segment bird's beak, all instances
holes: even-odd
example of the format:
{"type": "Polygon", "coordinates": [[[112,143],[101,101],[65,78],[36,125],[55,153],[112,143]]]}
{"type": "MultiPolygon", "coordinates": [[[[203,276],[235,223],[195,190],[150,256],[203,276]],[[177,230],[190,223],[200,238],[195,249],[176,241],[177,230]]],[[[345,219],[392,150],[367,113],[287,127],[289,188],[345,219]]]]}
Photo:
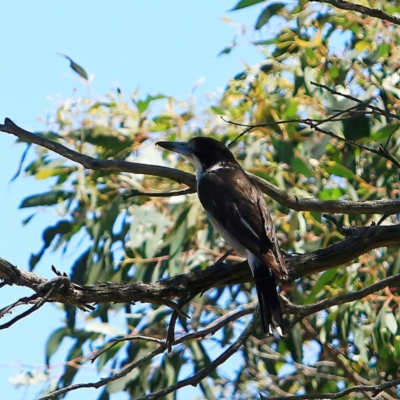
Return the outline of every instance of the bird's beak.
{"type": "Polygon", "coordinates": [[[176,142],[160,141],[155,144],[167,150],[180,154],[184,156],[190,157],[192,154],[191,150],[190,150],[187,142],[176,142]]]}

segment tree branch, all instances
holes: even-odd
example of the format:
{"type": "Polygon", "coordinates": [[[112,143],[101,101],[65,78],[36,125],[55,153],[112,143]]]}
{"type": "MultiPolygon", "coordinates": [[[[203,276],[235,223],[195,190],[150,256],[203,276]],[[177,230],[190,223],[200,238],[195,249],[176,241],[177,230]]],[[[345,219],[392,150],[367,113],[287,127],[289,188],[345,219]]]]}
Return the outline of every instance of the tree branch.
{"type": "Polygon", "coordinates": [[[351,3],[344,0],[311,0],[309,1],[321,3],[326,3],[343,10],[346,10],[358,12],[364,15],[366,15],[390,22],[397,25],[400,25],[400,18],[396,17],[381,10],[373,8],[371,8],[358,4],[351,3]]]}
{"type": "MultiPolygon", "coordinates": [[[[125,172],[151,175],[170,179],[190,187],[177,193],[181,194],[196,193],[196,179],[194,175],[180,170],[165,167],[120,161],[110,160],[98,160],[75,151],[55,142],[40,136],[24,130],[13,123],[10,119],[6,118],[4,125],[0,125],[0,131],[12,134],[27,142],[39,145],[80,164],[89,169],[125,172]]],[[[296,211],[311,211],[331,213],[370,214],[395,214],[400,213],[400,200],[381,200],[360,202],[354,201],[327,201],[311,198],[302,198],[291,195],[259,177],[249,174],[249,175],[259,186],[263,192],[281,204],[296,211]]],[[[136,195],[144,195],[151,196],[154,194],[149,193],[143,194],[139,193],[136,195]]],[[[171,196],[171,193],[165,193],[166,197],[171,196]]],[[[158,192],[154,196],[161,196],[158,192]]],[[[174,191],[173,195],[178,194],[174,191]]]]}
{"type": "Polygon", "coordinates": [[[296,315],[290,326],[292,326],[304,318],[315,313],[333,306],[343,304],[361,299],[371,294],[383,289],[400,283],[400,274],[396,274],[396,275],[386,278],[365,288],[352,293],[348,293],[344,295],[338,296],[320,301],[311,305],[296,305],[285,299],[285,309],[291,314],[296,315]]]}
{"type": "MultiPolygon", "coordinates": [[[[158,392],[153,393],[149,396],[158,396],[156,397],[142,397],[148,399],[154,399],[171,392],[175,391],[179,388],[191,384],[196,384],[203,379],[213,370],[237,351],[237,350],[250,335],[255,323],[259,316],[258,309],[251,307],[242,310],[229,313],[217,322],[215,321],[206,328],[204,330],[185,335],[175,340],[171,345],[174,346],[196,338],[201,338],[214,333],[222,327],[246,314],[256,311],[252,321],[240,336],[229,348],[210,364],[192,377],[165,388],[158,392]]],[[[154,350],[141,359],[128,365],[119,372],[107,378],[101,379],[97,382],[89,383],[74,384],[55,391],[47,395],[43,396],[38,400],[49,400],[71,391],[83,388],[99,388],[126,375],[134,369],[142,365],[147,363],[156,356],[167,350],[168,345],[167,341],[162,341],[162,343],[154,350]]]]}
{"type": "Polygon", "coordinates": [[[400,210],[400,199],[390,199],[370,201],[358,201],[336,200],[321,200],[313,198],[303,198],[289,194],[285,191],[278,188],[262,178],[249,174],[250,177],[255,181],[262,191],[280,204],[296,211],[312,211],[326,213],[367,214],[397,214],[400,210]]]}
{"type": "Polygon", "coordinates": [[[252,333],[255,324],[259,318],[258,307],[252,321],[248,324],[246,328],[235,342],[217,358],[206,367],[202,369],[190,378],[185,379],[158,391],[142,397],[135,399],[138,400],[154,400],[165,396],[170,393],[174,392],[179,389],[188,385],[197,386],[198,383],[205,378],[214,370],[220,365],[237,352],[237,351],[252,333]]]}
{"type": "MultiPolygon", "coordinates": [[[[179,275],[153,283],[138,282],[133,284],[124,282],[111,284],[98,284],[94,286],[83,286],[72,283],[67,291],[55,291],[47,301],[74,304],[83,307],[90,303],[103,303],[107,302],[122,303],[129,303],[138,301],[156,304],[170,304],[172,299],[186,298],[191,294],[196,294],[204,292],[212,288],[252,281],[251,273],[246,261],[234,265],[220,264],[211,266],[203,270],[190,272],[186,274],[179,275]]],[[[345,264],[373,249],[381,247],[400,247],[400,224],[391,226],[376,226],[352,228],[348,237],[327,247],[308,254],[286,255],[285,260],[288,266],[290,280],[345,264]]],[[[5,260],[0,258],[0,279],[10,285],[15,284],[28,287],[38,293],[40,285],[48,281],[44,277],[16,268],[5,260]]]]}
{"type": "Polygon", "coordinates": [[[0,124],[0,131],[15,135],[23,141],[41,146],[50,150],[82,165],[87,169],[98,170],[124,172],[128,172],[138,174],[143,174],[171,179],[179,183],[184,183],[195,191],[196,185],[196,179],[194,175],[186,172],[171,168],[165,167],[124,161],[106,160],[99,160],[70,149],[58,143],[27,131],[21,128],[8,118],[5,118],[4,126],[0,124]]]}
{"type": "Polygon", "coordinates": [[[379,385],[371,386],[373,385],[360,385],[354,386],[350,388],[345,389],[336,393],[327,393],[311,394],[295,396],[289,396],[267,397],[260,394],[261,399],[266,400],[298,400],[321,399],[335,399],[343,397],[348,395],[352,393],[359,393],[368,392],[372,393],[373,398],[380,393],[389,388],[396,386],[400,384],[400,378],[398,379],[392,380],[379,385]]]}

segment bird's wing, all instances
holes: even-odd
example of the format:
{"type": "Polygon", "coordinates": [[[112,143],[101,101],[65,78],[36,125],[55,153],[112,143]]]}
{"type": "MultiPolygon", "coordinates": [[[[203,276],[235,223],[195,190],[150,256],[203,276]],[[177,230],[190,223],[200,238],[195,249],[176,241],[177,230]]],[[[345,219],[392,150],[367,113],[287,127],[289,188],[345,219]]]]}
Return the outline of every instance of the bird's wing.
{"type": "MultiPolygon", "coordinates": [[[[199,198],[204,207],[217,223],[243,246],[252,253],[267,263],[279,277],[287,275],[285,262],[280,254],[279,247],[276,242],[274,228],[263,194],[256,184],[251,181],[240,167],[218,169],[205,174],[200,181],[198,189],[199,198]]],[[[223,237],[225,232],[220,232],[223,237]]]]}

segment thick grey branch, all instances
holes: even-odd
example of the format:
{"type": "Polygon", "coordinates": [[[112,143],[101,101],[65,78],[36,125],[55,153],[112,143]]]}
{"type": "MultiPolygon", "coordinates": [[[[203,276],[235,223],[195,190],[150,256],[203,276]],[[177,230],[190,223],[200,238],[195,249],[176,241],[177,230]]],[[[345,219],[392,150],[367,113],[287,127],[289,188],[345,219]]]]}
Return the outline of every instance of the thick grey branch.
{"type": "MultiPolygon", "coordinates": [[[[107,302],[126,303],[139,301],[160,304],[171,304],[171,299],[184,298],[191,294],[202,293],[212,288],[252,281],[251,273],[246,261],[233,265],[221,264],[212,266],[200,271],[196,271],[176,276],[153,283],[132,283],[99,284],[95,286],[83,286],[72,283],[66,292],[57,291],[47,301],[75,304],[82,307],[90,303],[102,303],[107,302]]],[[[375,248],[384,247],[400,247],[400,225],[393,226],[376,226],[356,228],[352,229],[350,236],[323,249],[318,250],[310,254],[286,256],[285,260],[288,266],[290,280],[313,273],[322,271],[348,263],[363,254],[375,248]]],[[[0,279],[11,285],[15,284],[28,287],[39,293],[40,284],[46,283],[46,279],[35,274],[18,269],[6,261],[0,258],[0,279]]]]}
{"type": "MultiPolygon", "coordinates": [[[[89,169],[115,171],[144,174],[167,178],[186,185],[190,188],[184,191],[185,194],[196,192],[196,179],[194,175],[180,170],[165,167],[120,161],[110,160],[99,160],[85,155],[70,149],[60,144],[40,136],[24,130],[13,123],[10,119],[6,118],[4,125],[0,125],[0,131],[12,134],[24,141],[38,145],[53,151],[67,158],[80,164],[89,169]]],[[[310,198],[301,198],[289,194],[285,191],[278,188],[272,184],[258,177],[251,175],[252,179],[257,182],[263,192],[281,204],[297,211],[312,211],[330,213],[371,214],[393,214],[400,213],[400,200],[381,200],[361,202],[353,201],[326,201],[310,198]]]]}

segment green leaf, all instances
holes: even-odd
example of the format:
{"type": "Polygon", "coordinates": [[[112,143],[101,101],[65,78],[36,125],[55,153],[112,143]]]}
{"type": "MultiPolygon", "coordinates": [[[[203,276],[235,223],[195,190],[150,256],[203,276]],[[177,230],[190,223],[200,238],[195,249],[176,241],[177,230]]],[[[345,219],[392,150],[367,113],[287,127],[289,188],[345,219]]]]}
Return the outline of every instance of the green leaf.
{"type": "Polygon", "coordinates": [[[124,149],[131,147],[134,142],[134,137],[126,136],[121,135],[116,133],[116,131],[107,127],[101,126],[88,129],[83,129],[75,131],[73,136],[79,140],[82,136],[85,142],[93,144],[113,151],[114,154],[124,149]]]}
{"type": "Polygon", "coordinates": [[[356,174],[344,166],[333,161],[327,161],[324,169],[330,174],[342,177],[349,179],[355,179],[357,178],[356,174]]]}
{"type": "Polygon", "coordinates": [[[228,54],[232,51],[233,47],[234,46],[229,46],[227,47],[226,47],[222,50],[219,52],[217,56],[220,56],[224,54],[228,54]]]}
{"type": "Polygon", "coordinates": [[[85,80],[88,81],[88,75],[84,69],[84,68],[79,65],[75,62],[68,56],[64,54],[60,53],[59,54],[67,59],[70,63],[70,67],[80,76],[85,80]]]}
{"type": "MultiPolygon", "coordinates": [[[[64,371],[61,378],[61,382],[60,382],[63,386],[67,386],[71,384],[74,378],[78,371],[78,366],[72,363],[68,363],[65,367],[64,371]]],[[[67,360],[70,361],[74,360],[82,356],[83,352],[82,347],[85,341],[80,340],[76,340],[75,344],[71,348],[69,353],[67,356],[67,360]]]]}
{"type": "Polygon", "coordinates": [[[31,255],[29,266],[31,271],[35,268],[36,264],[39,262],[45,251],[51,244],[54,239],[57,235],[63,235],[71,232],[72,228],[71,222],[65,220],[61,220],[53,226],[48,227],[43,231],[42,238],[44,243],[39,253],[35,255],[31,255]]]}
{"type": "Polygon", "coordinates": [[[324,200],[339,200],[342,195],[343,197],[343,191],[338,187],[333,187],[335,188],[331,188],[325,189],[319,192],[318,197],[319,199],[324,200]]]}
{"type": "Polygon", "coordinates": [[[174,122],[171,116],[165,115],[162,116],[154,117],[153,121],[155,125],[152,126],[151,129],[152,132],[157,132],[164,131],[173,127],[174,127],[174,122]]]}
{"type": "MultiPolygon", "coordinates": [[[[200,341],[192,341],[194,342],[190,342],[189,346],[191,350],[193,356],[193,360],[195,365],[196,371],[198,371],[206,367],[211,363],[211,359],[208,354],[203,345],[200,341]]],[[[219,377],[217,370],[214,370],[208,375],[214,379],[218,379],[219,377]]]]}
{"type": "Polygon", "coordinates": [[[25,198],[20,205],[19,208],[24,208],[40,206],[47,206],[56,204],[65,200],[73,196],[76,193],[74,192],[59,190],[55,190],[53,191],[47,192],[37,195],[30,196],[25,198]]]}
{"type": "Polygon", "coordinates": [[[389,312],[386,313],[386,318],[385,316],[386,322],[386,326],[393,335],[395,335],[397,332],[397,322],[395,317],[393,313],[389,311],[389,312]]]}
{"type": "Polygon", "coordinates": [[[211,109],[215,114],[220,115],[225,115],[226,113],[222,108],[214,106],[211,106],[211,109]]]}
{"type": "Polygon", "coordinates": [[[167,98],[166,97],[166,96],[162,94],[157,94],[159,95],[149,95],[143,100],[133,100],[137,107],[139,112],[142,113],[146,111],[151,103],[154,101],[167,98]]]}
{"type": "Polygon", "coordinates": [[[358,349],[361,361],[365,363],[366,365],[368,362],[368,355],[365,340],[366,342],[365,331],[361,329],[355,329],[354,334],[354,343],[357,348],[358,349]]]}
{"type": "Polygon", "coordinates": [[[310,304],[314,302],[320,293],[325,287],[326,285],[330,283],[334,280],[338,273],[338,268],[334,268],[329,270],[328,270],[320,274],[320,276],[316,283],[314,284],[312,289],[311,291],[305,299],[305,304],[310,304]]]}
{"type": "Polygon", "coordinates": [[[271,139],[273,142],[275,148],[277,160],[282,161],[290,165],[292,161],[294,154],[292,143],[289,141],[282,140],[278,140],[273,137],[271,139]]]}
{"type": "Polygon", "coordinates": [[[285,112],[287,120],[288,119],[296,118],[298,116],[297,113],[300,102],[296,99],[291,99],[285,112]]]}
{"type": "Polygon", "coordinates": [[[314,66],[314,63],[319,61],[318,57],[317,56],[311,47],[306,47],[305,49],[305,53],[307,57],[311,63],[312,66],[314,66]]]}
{"type": "Polygon", "coordinates": [[[395,360],[400,366],[400,335],[396,335],[394,338],[393,344],[395,352],[395,360]]]}
{"type": "Polygon", "coordinates": [[[313,177],[314,175],[313,171],[311,169],[306,161],[303,157],[299,156],[294,156],[292,159],[291,164],[290,164],[293,170],[307,177],[313,177]]]}
{"type": "Polygon", "coordinates": [[[275,16],[281,9],[285,7],[285,4],[281,3],[276,3],[270,5],[265,8],[259,16],[256,23],[255,28],[257,30],[258,30],[263,26],[268,23],[271,17],[275,16]]]}
{"type": "Polygon", "coordinates": [[[254,45],[258,45],[262,46],[263,45],[268,46],[266,45],[271,45],[279,43],[279,39],[275,38],[276,39],[262,40],[254,41],[253,43],[254,45]]]}
{"type": "Polygon", "coordinates": [[[397,128],[392,125],[386,125],[380,129],[376,132],[372,133],[370,137],[360,141],[360,142],[364,143],[377,142],[382,141],[386,139],[393,133],[394,129],[396,129],[397,128]]]}
{"type": "Polygon", "coordinates": [[[69,330],[65,328],[60,328],[52,332],[52,333],[47,341],[46,346],[46,365],[49,365],[51,356],[55,354],[59,347],[64,337],[68,336],[68,334],[69,330]]]}
{"type": "Polygon", "coordinates": [[[182,245],[186,237],[187,231],[187,220],[185,219],[179,226],[177,230],[174,233],[173,237],[171,241],[170,250],[170,258],[168,263],[170,274],[173,276],[177,275],[183,271],[183,266],[180,258],[180,254],[182,250],[182,245]]]}
{"type": "Polygon", "coordinates": [[[240,0],[231,11],[237,10],[251,6],[265,1],[266,0],[240,0]]]}
{"type": "Polygon", "coordinates": [[[381,57],[387,57],[390,53],[390,45],[387,43],[383,43],[378,47],[377,52],[378,50],[378,56],[381,57]]]}

